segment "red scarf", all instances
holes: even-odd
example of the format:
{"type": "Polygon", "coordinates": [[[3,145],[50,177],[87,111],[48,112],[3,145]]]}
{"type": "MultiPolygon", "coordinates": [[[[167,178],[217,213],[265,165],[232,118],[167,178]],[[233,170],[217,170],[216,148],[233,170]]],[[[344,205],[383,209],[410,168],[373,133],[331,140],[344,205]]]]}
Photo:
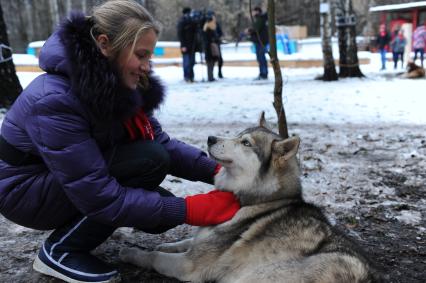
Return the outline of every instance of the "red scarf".
{"type": "Polygon", "coordinates": [[[154,140],[154,133],[150,122],[147,117],[142,108],[135,114],[135,115],[124,122],[124,125],[130,137],[130,140],[133,141],[137,139],[148,140],[154,140]]]}

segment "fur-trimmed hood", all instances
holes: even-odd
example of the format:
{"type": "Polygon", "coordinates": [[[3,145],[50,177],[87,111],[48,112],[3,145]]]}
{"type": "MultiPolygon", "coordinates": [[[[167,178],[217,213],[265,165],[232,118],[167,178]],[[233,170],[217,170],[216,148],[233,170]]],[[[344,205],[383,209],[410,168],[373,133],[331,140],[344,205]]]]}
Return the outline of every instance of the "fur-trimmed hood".
{"type": "Polygon", "coordinates": [[[128,89],[121,84],[117,71],[107,58],[101,53],[89,33],[93,23],[80,13],[73,13],[46,42],[40,53],[40,66],[44,71],[61,75],[68,77],[71,82],[71,93],[77,96],[80,100],[96,118],[104,120],[118,119],[122,120],[132,115],[141,107],[148,113],[159,107],[165,97],[165,89],[160,80],[151,73],[148,78],[149,86],[145,89],[139,88],[135,90],[128,89]]]}

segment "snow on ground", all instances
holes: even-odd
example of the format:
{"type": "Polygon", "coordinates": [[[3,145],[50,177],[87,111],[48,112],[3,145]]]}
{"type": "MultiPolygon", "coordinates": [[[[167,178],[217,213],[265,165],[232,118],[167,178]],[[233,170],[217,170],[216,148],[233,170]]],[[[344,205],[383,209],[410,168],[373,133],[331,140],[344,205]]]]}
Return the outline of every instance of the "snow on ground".
{"type": "MultiPolygon", "coordinates": [[[[321,69],[289,69],[283,68],[284,83],[283,98],[288,121],[295,123],[365,123],[369,124],[380,123],[393,123],[426,124],[426,116],[422,107],[426,104],[426,97],[421,90],[426,88],[426,80],[413,81],[400,79],[390,80],[378,73],[372,73],[366,68],[367,78],[360,79],[356,78],[339,80],[335,82],[325,82],[312,80],[316,75],[322,73],[321,69]]],[[[251,122],[257,117],[260,111],[265,110],[268,118],[275,120],[275,112],[272,105],[273,97],[273,81],[251,81],[257,74],[257,68],[228,67],[224,69],[225,80],[219,82],[200,84],[182,84],[181,79],[173,74],[180,74],[180,69],[174,67],[156,69],[156,71],[166,82],[169,89],[167,102],[159,114],[164,123],[186,122],[191,121],[199,123],[207,122],[251,122]]]]}
{"type": "MultiPolygon", "coordinates": [[[[344,79],[334,82],[325,82],[312,80],[315,76],[322,73],[322,68],[298,69],[282,68],[284,82],[283,99],[288,121],[292,123],[345,123],[366,124],[387,123],[410,124],[426,124],[426,116],[423,109],[426,104],[426,96],[423,92],[426,88],[426,80],[409,80],[392,78],[396,71],[379,72],[378,55],[373,53],[371,65],[361,66],[362,71],[366,74],[366,78],[358,78],[344,79]]],[[[272,105],[273,97],[273,73],[270,69],[270,79],[266,81],[252,81],[257,75],[257,67],[225,67],[223,72],[226,79],[211,83],[199,83],[206,79],[206,67],[201,65],[196,65],[195,70],[197,83],[191,84],[185,84],[182,80],[182,71],[180,67],[163,67],[154,69],[168,88],[168,96],[165,104],[158,114],[163,123],[167,124],[172,123],[194,122],[198,123],[245,122],[251,122],[255,120],[261,110],[265,110],[267,119],[275,120],[275,112],[272,105]]],[[[40,73],[30,73],[22,72],[18,73],[21,83],[24,87],[40,73]]],[[[404,71],[398,68],[398,72],[404,71]]]]}

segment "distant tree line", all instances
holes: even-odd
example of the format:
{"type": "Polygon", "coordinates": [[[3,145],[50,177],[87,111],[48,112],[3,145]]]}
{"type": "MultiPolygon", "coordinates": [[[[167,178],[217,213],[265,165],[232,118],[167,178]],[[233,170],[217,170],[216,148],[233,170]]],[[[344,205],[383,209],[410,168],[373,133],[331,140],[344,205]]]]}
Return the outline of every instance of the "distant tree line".
{"type": "MultiPolygon", "coordinates": [[[[56,25],[73,10],[79,10],[89,14],[93,6],[103,3],[104,0],[15,0],[0,0],[4,13],[4,17],[8,30],[9,40],[15,52],[24,53],[28,44],[32,41],[45,40],[53,31],[56,25]]],[[[162,0],[135,0],[145,6],[163,26],[160,40],[177,40],[176,24],[181,14],[182,8],[186,6],[199,10],[208,9],[214,10],[223,28],[226,40],[235,40],[238,36],[249,24],[249,9],[248,0],[182,0],[178,1],[162,0]]],[[[276,1],[275,13],[277,25],[307,25],[309,36],[320,36],[320,21],[319,6],[320,0],[302,0],[298,1],[286,0],[276,1]]],[[[353,2],[353,7],[358,19],[356,30],[358,34],[367,34],[369,29],[374,28],[376,24],[370,24],[368,10],[371,5],[376,5],[409,2],[411,0],[358,0],[353,2]]],[[[266,12],[267,1],[252,1],[252,5],[261,5],[266,12]]]]}

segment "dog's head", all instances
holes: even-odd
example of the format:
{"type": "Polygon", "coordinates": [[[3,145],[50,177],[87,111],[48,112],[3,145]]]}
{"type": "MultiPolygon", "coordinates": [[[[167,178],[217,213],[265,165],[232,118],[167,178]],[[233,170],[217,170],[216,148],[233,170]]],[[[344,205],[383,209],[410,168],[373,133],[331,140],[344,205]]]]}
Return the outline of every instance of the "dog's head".
{"type": "Polygon", "coordinates": [[[270,130],[262,113],[258,126],[251,128],[245,130],[233,138],[226,138],[210,136],[208,139],[208,149],[210,156],[223,166],[215,178],[215,186],[219,189],[234,192],[240,199],[241,203],[258,203],[278,199],[300,197],[301,191],[299,176],[299,167],[296,155],[301,140],[297,137],[292,137],[284,140],[277,134],[270,130]]]}
{"type": "Polygon", "coordinates": [[[407,64],[406,68],[407,72],[410,72],[421,68],[420,66],[416,65],[413,61],[409,61],[407,64]]]}

